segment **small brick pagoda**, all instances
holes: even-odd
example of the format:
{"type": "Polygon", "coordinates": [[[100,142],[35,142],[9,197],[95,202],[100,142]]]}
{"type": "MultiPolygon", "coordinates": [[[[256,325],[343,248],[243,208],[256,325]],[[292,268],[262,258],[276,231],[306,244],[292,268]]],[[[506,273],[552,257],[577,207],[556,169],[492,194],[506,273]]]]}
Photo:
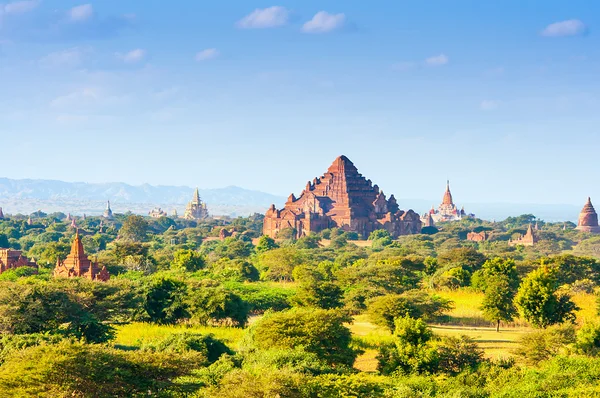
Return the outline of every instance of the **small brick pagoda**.
{"type": "Polygon", "coordinates": [[[519,245],[526,246],[534,246],[538,241],[538,239],[534,232],[534,231],[531,225],[529,225],[527,231],[525,235],[521,235],[518,239],[512,240],[512,239],[508,241],[509,246],[515,246],[519,245]]]}
{"type": "Polygon", "coordinates": [[[295,230],[297,237],[307,236],[312,232],[316,233],[328,228],[338,228],[359,233],[366,239],[373,230],[386,229],[393,237],[420,233],[422,224],[419,215],[411,210],[401,211],[393,194],[388,199],[378,186],[363,177],[347,156],[341,156],[336,159],[323,176],[308,183],[298,198],[291,193],[283,209],[277,210],[273,204],[266,213],[263,228],[264,235],[276,237],[279,231],[289,228],[295,230]]]}
{"type": "Polygon", "coordinates": [[[89,260],[88,256],[85,254],[82,242],[78,232],[77,232],[71,248],[71,252],[63,262],[58,258],[54,273],[54,277],[65,277],[69,278],[76,277],[83,277],[91,280],[106,281],[110,278],[110,276],[105,266],[100,269],[99,265],[89,260]]]}
{"type": "Polygon", "coordinates": [[[579,216],[578,225],[575,229],[585,232],[596,233],[600,233],[600,227],[598,223],[598,216],[592,204],[591,200],[588,196],[588,199],[581,212],[579,216]]]}
{"type": "Polygon", "coordinates": [[[8,249],[0,249],[0,274],[11,269],[14,269],[27,266],[27,267],[31,267],[37,270],[38,266],[35,262],[30,260],[23,256],[21,251],[8,249]]]}

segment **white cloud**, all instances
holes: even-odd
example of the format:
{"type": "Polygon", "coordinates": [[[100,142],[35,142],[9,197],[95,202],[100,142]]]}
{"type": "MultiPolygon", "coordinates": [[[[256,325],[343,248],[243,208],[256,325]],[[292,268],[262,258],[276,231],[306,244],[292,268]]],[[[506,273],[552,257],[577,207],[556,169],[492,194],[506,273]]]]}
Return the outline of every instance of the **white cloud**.
{"type": "Polygon", "coordinates": [[[270,28],[283,26],[287,24],[289,17],[289,12],[286,8],[279,6],[275,6],[263,9],[257,9],[237,22],[237,27],[246,29],[257,28],[270,28]]]}
{"type": "Polygon", "coordinates": [[[304,24],[302,28],[303,32],[308,33],[324,33],[332,31],[341,27],[344,25],[346,19],[345,14],[341,13],[337,14],[330,14],[324,11],[320,11],[309,21],[304,24]]]}
{"type": "Polygon", "coordinates": [[[143,60],[146,56],[146,51],[142,49],[135,49],[133,50],[128,52],[124,54],[120,53],[116,53],[116,56],[124,62],[130,64],[137,63],[143,60]]]}
{"type": "Polygon", "coordinates": [[[480,104],[480,109],[484,111],[489,111],[497,109],[500,105],[500,103],[499,101],[491,100],[483,100],[480,104]]]}
{"type": "Polygon", "coordinates": [[[541,33],[542,36],[551,37],[574,36],[583,34],[585,32],[586,28],[585,24],[581,21],[576,19],[572,19],[554,23],[547,26],[541,33]]]}
{"type": "Polygon", "coordinates": [[[50,105],[55,108],[65,108],[70,107],[76,105],[81,105],[84,103],[88,103],[99,99],[99,94],[97,89],[88,87],[77,91],[72,92],[68,94],[57,97],[50,102],[50,105]]]}
{"type": "Polygon", "coordinates": [[[441,66],[446,64],[449,62],[449,58],[444,54],[440,54],[440,55],[430,57],[425,60],[425,64],[429,66],[441,66]]]}
{"type": "Polygon", "coordinates": [[[217,58],[220,54],[218,50],[214,48],[210,48],[201,51],[196,54],[195,59],[200,62],[212,59],[217,58]]]}
{"type": "Polygon", "coordinates": [[[68,49],[51,53],[40,59],[40,65],[44,67],[76,67],[80,65],[83,61],[84,55],[84,50],[76,47],[74,48],[68,49]]]}
{"type": "Polygon", "coordinates": [[[78,6],[74,7],[68,11],[69,19],[73,22],[81,22],[85,21],[89,19],[93,16],[93,8],[91,4],[85,4],[78,6]]]}
{"type": "Polygon", "coordinates": [[[3,5],[0,4],[0,15],[4,14],[8,15],[9,14],[21,14],[29,12],[36,8],[40,2],[39,0],[26,0],[20,1],[13,2],[3,5]]]}

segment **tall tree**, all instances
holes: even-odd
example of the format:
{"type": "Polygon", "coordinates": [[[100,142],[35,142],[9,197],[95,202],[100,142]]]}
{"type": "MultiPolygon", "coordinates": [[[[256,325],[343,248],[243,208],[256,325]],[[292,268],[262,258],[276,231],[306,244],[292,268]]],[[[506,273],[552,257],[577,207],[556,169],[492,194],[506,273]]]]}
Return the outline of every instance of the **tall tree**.
{"type": "Polygon", "coordinates": [[[516,291],[511,285],[510,277],[500,274],[492,277],[487,280],[487,286],[484,299],[481,308],[486,319],[496,322],[496,331],[499,332],[500,324],[501,321],[509,322],[512,321],[517,312],[514,303],[514,299],[516,291]]]}
{"type": "Polygon", "coordinates": [[[119,232],[120,236],[124,239],[129,240],[136,242],[142,242],[146,240],[149,226],[148,222],[141,216],[137,215],[130,215],[124,222],[119,232]]]}

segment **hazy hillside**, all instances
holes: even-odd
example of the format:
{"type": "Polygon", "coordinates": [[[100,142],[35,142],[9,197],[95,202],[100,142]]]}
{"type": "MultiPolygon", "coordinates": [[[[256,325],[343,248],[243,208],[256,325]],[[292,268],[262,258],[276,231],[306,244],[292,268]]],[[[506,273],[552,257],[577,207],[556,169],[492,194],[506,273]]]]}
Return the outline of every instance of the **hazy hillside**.
{"type": "MultiPolygon", "coordinates": [[[[49,180],[16,179],[0,178],[0,207],[11,213],[28,213],[41,209],[45,211],[69,211],[76,214],[81,213],[93,214],[101,212],[107,200],[111,201],[114,210],[118,212],[130,211],[144,214],[155,206],[160,206],[169,212],[173,209],[182,212],[186,203],[191,200],[194,188],[182,186],[154,186],[147,184],[136,186],[123,183],[104,183],[100,184],[49,180]]],[[[285,202],[285,198],[263,192],[244,189],[239,187],[230,186],[217,189],[200,189],[200,195],[207,204],[212,214],[245,215],[255,212],[264,212],[273,202],[279,206],[285,202]]]]}
{"type": "MultiPolygon", "coordinates": [[[[16,199],[59,200],[80,200],[85,201],[110,200],[116,203],[150,203],[183,204],[192,199],[193,187],[177,186],[154,186],[147,184],[136,186],[123,183],[104,183],[100,184],[77,182],[67,182],[51,180],[33,180],[29,179],[19,180],[0,178],[0,199],[16,199]]],[[[200,194],[205,202],[223,205],[249,205],[268,206],[272,203],[284,202],[284,198],[262,192],[249,190],[233,186],[223,188],[215,189],[200,189],[200,194]]]]}

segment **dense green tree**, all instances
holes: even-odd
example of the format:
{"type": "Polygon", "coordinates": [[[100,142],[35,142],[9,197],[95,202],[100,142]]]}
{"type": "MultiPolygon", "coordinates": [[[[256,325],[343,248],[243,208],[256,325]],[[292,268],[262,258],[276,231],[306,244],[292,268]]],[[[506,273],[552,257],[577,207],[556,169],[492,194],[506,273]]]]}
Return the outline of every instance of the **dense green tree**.
{"type": "Polygon", "coordinates": [[[294,268],[304,263],[305,261],[305,256],[299,250],[294,247],[283,247],[280,248],[261,253],[258,257],[259,268],[261,271],[263,279],[274,280],[282,280],[291,281],[294,268]]]}
{"type": "Polygon", "coordinates": [[[442,316],[444,312],[452,309],[452,302],[435,295],[430,295],[425,292],[415,290],[406,292],[402,294],[380,296],[373,299],[369,302],[367,310],[370,319],[374,324],[388,328],[390,332],[394,332],[395,326],[395,320],[399,318],[410,317],[415,319],[422,318],[429,321],[437,319],[442,316]]]}
{"type": "Polygon", "coordinates": [[[189,272],[194,272],[199,270],[205,267],[206,261],[204,256],[200,253],[194,250],[190,250],[182,249],[174,253],[174,257],[171,263],[171,269],[184,271],[189,272]]]}
{"type": "Polygon", "coordinates": [[[343,304],[343,293],[340,287],[331,279],[326,270],[320,270],[316,267],[312,266],[298,266],[293,273],[294,279],[298,284],[297,292],[294,300],[301,305],[306,306],[312,306],[327,309],[340,308],[343,304]]]}
{"type": "Polygon", "coordinates": [[[560,292],[557,274],[557,269],[549,267],[543,265],[529,274],[522,283],[515,299],[516,304],[526,320],[536,327],[546,328],[551,325],[567,321],[573,321],[575,318],[574,311],[578,309],[566,293],[560,292]]]}
{"type": "Polygon", "coordinates": [[[147,240],[147,236],[149,228],[149,224],[144,217],[137,215],[131,215],[127,217],[119,231],[121,238],[135,242],[143,242],[147,240]]]}
{"type": "Polygon", "coordinates": [[[496,323],[496,331],[499,332],[500,325],[501,321],[511,322],[517,313],[514,303],[514,298],[516,294],[516,289],[512,286],[508,276],[500,274],[489,278],[487,281],[487,287],[481,309],[485,318],[496,323]]]}
{"type": "Polygon", "coordinates": [[[305,351],[316,354],[320,358],[332,365],[352,367],[357,353],[351,346],[351,332],[344,324],[350,321],[349,317],[335,310],[331,310],[295,308],[291,310],[275,313],[268,313],[250,328],[249,335],[252,346],[261,349],[281,348],[290,349],[297,347],[303,347],[305,351]]]}
{"type": "Polygon", "coordinates": [[[172,324],[181,319],[188,317],[187,304],[186,306],[187,288],[184,282],[160,276],[153,279],[146,288],[143,306],[150,320],[157,323],[164,324],[172,324]]]}
{"type": "Polygon", "coordinates": [[[269,236],[265,235],[261,236],[256,247],[256,253],[260,253],[277,248],[278,248],[278,246],[275,241],[274,239],[269,236]]]}
{"type": "Polygon", "coordinates": [[[232,326],[241,327],[245,326],[248,320],[250,305],[239,296],[220,285],[211,281],[207,280],[192,285],[188,295],[186,308],[190,315],[192,321],[203,325],[212,324],[224,324],[232,326]]]}

